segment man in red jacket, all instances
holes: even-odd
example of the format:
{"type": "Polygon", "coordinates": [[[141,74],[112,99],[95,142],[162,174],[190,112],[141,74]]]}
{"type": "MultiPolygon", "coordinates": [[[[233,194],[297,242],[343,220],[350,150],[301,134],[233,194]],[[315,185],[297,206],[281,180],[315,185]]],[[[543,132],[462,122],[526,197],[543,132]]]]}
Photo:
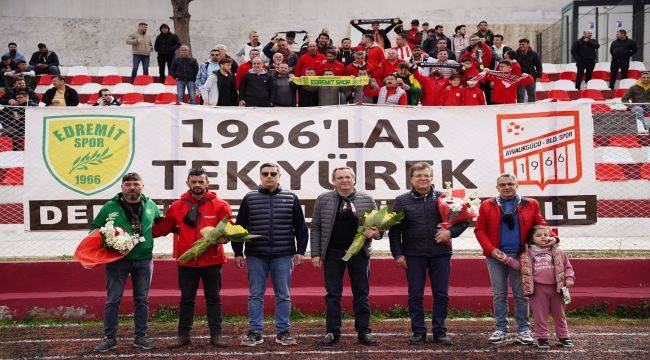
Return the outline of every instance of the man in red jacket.
{"type": "Polygon", "coordinates": [[[344,64],[336,60],[336,50],[332,49],[328,49],[326,52],[326,60],[321,61],[317,69],[317,75],[322,76],[326,70],[331,70],[334,76],[344,76],[346,71],[344,64]]]}
{"type": "Polygon", "coordinates": [[[376,69],[385,58],[384,54],[384,50],[374,42],[373,36],[369,34],[363,34],[362,41],[366,55],[366,60],[370,65],[372,67],[376,69]]]}
{"type": "MultiPolygon", "coordinates": [[[[206,311],[210,333],[210,344],[215,347],[227,347],[221,335],[221,324],[222,320],[220,294],[221,282],[221,267],[227,261],[222,244],[228,242],[228,238],[221,238],[218,245],[212,246],[206,252],[195,260],[183,263],[178,262],[178,276],[181,293],[179,312],[178,337],[171,347],[178,348],[191,345],[190,334],[193,323],[195,300],[200,280],[203,284],[204,294],[206,302],[206,311]]],[[[152,231],[154,237],[164,236],[178,229],[178,233],[174,237],[174,248],[173,253],[175,258],[179,257],[192,247],[194,243],[202,237],[200,230],[209,226],[214,227],[224,218],[229,220],[232,215],[229,204],[225,201],[217,198],[215,193],[207,189],[209,185],[207,174],[205,170],[201,168],[190,169],[186,183],[190,189],[178,199],[171,204],[164,217],[157,220],[152,231]]]]}
{"type": "Polygon", "coordinates": [[[367,75],[373,76],[375,74],[376,68],[368,64],[365,60],[365,53],[362,51],[358,51],[354,53],[354,60],[351,64],[346,67],[346,75],[351,76],[359,76],[359,70],[363,68],[367,71],[367,75]]]}
{"type": "Polygon", "coordinates": [[[529,230],[536,225],[547,225],[541,214],[538,202],[534,199],[521,197],[517,193],[517,178],[511,174],[501,174],[497,179],[497,189],[499,196],[484,200],[481,204],[474,232],[486,258],[492,287],[494,316],[496,320],[496,330],[487,341],[493,344],[503,343],[509,341],[508,328],[508,278],[510,278],[512,291],[515,303],[515,316],[517,327],[517,343],[529,345],[534,343],[530,329],[528,300],[523,294],[521,286],[521,273],[511,268],[498,260],[505,254],[519,260],[520,246],[524,244],[529,230]]]}
{"type": "Polygon", "coordinates": [[[321,61],[326,60],[326,56],[318,52],[318,45],[314,42],[309,42],[307,46],[307,52],[300,57],[294,69],[294,76],[303,76],[306,69],[309,68],[313,68],[317,69],[321,61]]]}
{"type": "Polygon", "coordinates": [[[443,95],[445,88],[449,85],[449,81],[441,75],[441,73],[437,70],[432,70],[429,76],[422,75],[419,68],[413,74],[416,79],[420,82],[423,93],[423,97],[421,101],[423,106],[437,106],[441,105],[443,95]]]}
{"type": "Polygon", "coordinates": [[[374,76],[380,86],[383,83],[384,78],[390,74],[396,73],[399,65],[403,61],[398,58],[398,54],[397,50],[393,49],[386,50],[387,58],[381,61],[380,66],[378,70],[374,76]]]}

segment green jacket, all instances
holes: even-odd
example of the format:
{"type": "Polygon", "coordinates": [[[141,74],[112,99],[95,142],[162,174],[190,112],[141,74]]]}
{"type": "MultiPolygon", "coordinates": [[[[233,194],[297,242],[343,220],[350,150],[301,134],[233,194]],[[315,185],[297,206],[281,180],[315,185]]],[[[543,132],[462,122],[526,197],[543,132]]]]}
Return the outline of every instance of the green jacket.
{"type": "MultiPolygon", "coordinates": [[[[141,260],[152,259],[153,244],[152,230],[154,219],[163,216],[157,205],[148,197],[142,195],[141,200],[143,208],[141,223],[143,234],[145,241],[136,245],[130,253],[124,258],[130,260],[141,260]]],[[[93,221],[90,227],[90,232],[105,225],[108,215],[117,211],[118,215],[113,226],[119,227],[131,233],[131,224],[119,203],[119,199],[120,193],[106,203],[101,209],[99,213],[93,221]]]]}

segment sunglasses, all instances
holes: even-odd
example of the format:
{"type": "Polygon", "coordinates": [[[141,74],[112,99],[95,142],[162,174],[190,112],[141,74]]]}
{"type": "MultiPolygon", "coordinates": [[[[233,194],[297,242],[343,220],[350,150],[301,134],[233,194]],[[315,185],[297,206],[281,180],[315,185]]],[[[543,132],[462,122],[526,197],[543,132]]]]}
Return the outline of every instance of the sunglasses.
{"type": "Polygon", "coordinates": [[[261,172],[261,175],[265,177],[276,177],[278,174],[278,172],[261,172]]]}

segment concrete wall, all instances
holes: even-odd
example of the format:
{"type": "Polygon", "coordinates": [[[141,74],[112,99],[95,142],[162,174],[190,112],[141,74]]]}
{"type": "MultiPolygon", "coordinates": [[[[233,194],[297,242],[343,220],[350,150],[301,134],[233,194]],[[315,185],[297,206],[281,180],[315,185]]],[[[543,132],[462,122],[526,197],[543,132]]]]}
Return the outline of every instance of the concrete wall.
{"type": "MultiPolygon", "coordinates": [[[[335,41],[350,34],[349,20],[353,18],[383,18],[400,16],[406,23],[414,18],[434,24],[440,23],[446,26],[446,32],[450,34],[456,24],[465,23],[471,31],[479,20],[487,20],[494,31],[504,33],[507,44],[515,44],[519,37],[529,37],[533,42],[535,32],[543,29],[560,18],[560,10],[567,0],[548,0],[540,3],[508,0],[479,0],[463,1],[461,7],[449,9],[449,2],[435,2],[423,0],[410,0],[408,7],[394,0],[376,0],[371,3],[363,1],[354,2],[341,0],[319,1],[272,0],[263,1],[243,0],[227,2],[227,10],[221,10],[224,1],[196,0],[190,3],[192,47],[198,60],[206,58],[210,48],[217,43],[225,43],[233,54],[246,42],[248,32],[254,29],[260,32],[262,41],[267,41],[276,31],[301,30],[318,33],[322,27],[328,27],[335,41]]],[[[4,34],[5,43],[13,40],[19,44],[19,51],[27,56],[36,50],[36,43],[43,42],[58,53],[63,65],[82,65],[91,66],[108,65],[125,66],[130,64],[130,46],[125,44],[125,37],[135,30],[138,22],[145,21],[150,25],[150,33],[155,33],[162,22],[172,25],[171,17],[172,11],[171,2],[163,0],[118,0],[104,1],[64,0],[3,0],[0,10],[0,33],[4,34]]]]}

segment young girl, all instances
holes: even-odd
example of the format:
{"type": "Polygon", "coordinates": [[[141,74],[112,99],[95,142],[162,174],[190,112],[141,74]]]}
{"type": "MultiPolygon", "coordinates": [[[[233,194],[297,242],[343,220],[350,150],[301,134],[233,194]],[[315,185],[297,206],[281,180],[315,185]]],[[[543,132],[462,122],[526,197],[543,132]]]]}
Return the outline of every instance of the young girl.
{"type": "Polygon", "coordinates": [[[557,245],[559,241],[556,237],[552,236],[549,228],[545,226],[534,226],[529,232],[519,261],[504,254],[500,260],[515,269],[521,271],[523,293],[530,298],[530,306],[534,319],[534,329],[537,340],[537,348],[549,348],[547,322],[549,311],[552,315],[556,334],[559,340],[557,345],[563,347],[574,347],[569,337],[568,328],[564,310],[565,306],[562,293],[562,287],[573,287],[575,279],[573,269],[565,253],[560,250],[557,245]]]}

